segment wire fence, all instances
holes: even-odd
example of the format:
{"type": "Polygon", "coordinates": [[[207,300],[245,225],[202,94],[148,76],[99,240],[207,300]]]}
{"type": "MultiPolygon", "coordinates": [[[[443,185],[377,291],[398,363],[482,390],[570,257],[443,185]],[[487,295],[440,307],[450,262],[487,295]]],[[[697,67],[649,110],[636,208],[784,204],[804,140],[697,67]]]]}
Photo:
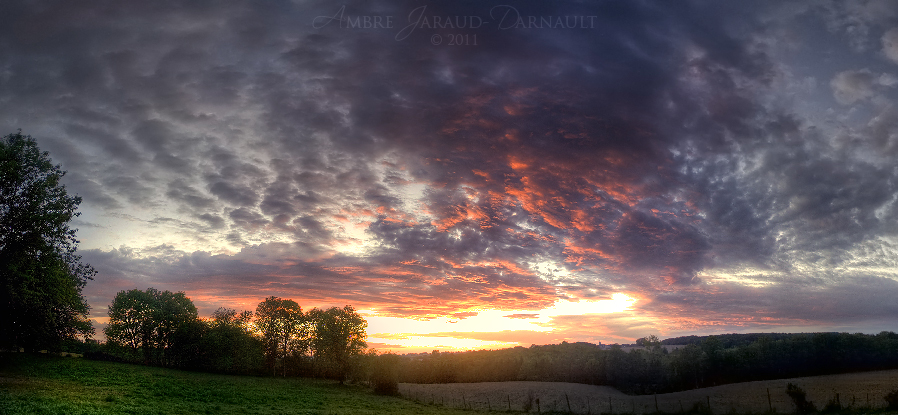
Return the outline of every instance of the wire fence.
{"type": "MultiPolygon", "coordinates": [[[[451,384],[400,384],[401,397],[423,404],[475,411],[487,411],[533,413],[598,414],[626,414],[693,413],[716,414],[769,413],[794,413],[796,408],[792,400],[785,392],[785,388],[746,387],[744,391],[723,393],[719,391],[701,390],[652,395],[629,396],[619,393],[602,396],[603,389],[587,392],[582,390],[565,391],[564,386],[546,389],[533,387],[521,390],[494,387],[488,383],[457,386],[451,384]]],[[[818,410],[835,411],[842,410],[857,411],[885,409],[887,405],[884,392],[842,393],[833,390],[826,394],[819,391],[808,392],[808,398],[818,410]]]]}

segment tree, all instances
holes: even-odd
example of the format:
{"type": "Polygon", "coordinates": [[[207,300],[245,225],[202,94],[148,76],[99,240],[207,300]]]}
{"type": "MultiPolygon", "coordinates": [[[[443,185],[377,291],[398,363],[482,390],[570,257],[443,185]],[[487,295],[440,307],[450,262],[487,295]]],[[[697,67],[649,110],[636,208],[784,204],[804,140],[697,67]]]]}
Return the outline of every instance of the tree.
{"type": "Polygon", "coordinates": [[[105,330],[108,342],[115,346],[122,346],[129,350],[132,358],[136,358],[138,352],[142,352],[145,363],[170,364],[172,356],[183,355],[178,349],[184,342],[179,340],[200,337],[190,336],[183,331],[197,327],[193,324],[198,318],[197,309],[189,298],[182,292],[175,293],[149,288],[145,291],[135,289],[118,293],[109,307],[109,324],[105,330]]]}
{"type": "MultiPolygon", "coordinates": [[[[130,352],[131,358],[135,358],[141,348],[147,349],[152,343],[152,335],[153,331],[151,323],[153,310],[153,300],[150,293],[140,290],[123,291],[118,293],[109,307],[108,313],[110,321],[104,332],[108,343],[114,347],[123,347],[130,352]]],[[[146,349],[147,359],[150,352],[146,349]]]]}
{"type": "Polygon", "coordinates": [[[238,313],[233,309],[220,307],[213,313],[211,321],[212,327],[236,327],[242,330],[248,331],[253,317],[253,312],[248,310],[238,313]]]}
{"type": "Polygon", "coordinates": [[[342,383],[351,370],[351,358],[364,352],[366,346],[366,334],[367,322],[356,312],[352,306],[347,305],[343,309],[335,307],[325,310],[314,309],[309,312],[309,318],[314,324],[314,335],[312,343],[312,347],[315,357],[328,365],[333,373],[342,383]]]}
{"type": "Polygon", "coordinates": [[[75,235],[76,229],[69,228],[69,222],[81,214],[75,211],[81,202],[81,197],[68,195],[60,180],[66,173],[57,165],[53,165],[48,152],[41,152],[33,138],[20,132],[0,138],[0,316],[0,347],[55,348],[64,340],[93,335],[93,329],[87,317],[89,308],[82,295],[83,288],[96,272],[91,266],[81,263],[81,257],[75,254],[78,242],[75,235]]]}
{"type": "Polygon", "coordinates": [[[264,350],[269,367],[274,374],[278,362],[282,362],[282,374],[286,377],[286,357],[304,355],[308,349],[308,331],[301,308],[295,301],[272,296],[267,298],[257,306],[256,314],[256,325],[262,336],[264,350]]]}
{"type": "Polygon", "coordinates": [[[253,335],[251,328],[252,311],[244,311],[238,314],[234,309],[219,308],[213,314],[208,324],[209,328],[203,339],[201,349],[204,356],[204,368],[210,370],[218,372],[241,373],[252,373],[261,369],[263,362],[263,357],[261,341],[253,335]]]}
{"type": "Polygon", "coordinates": [[[661,342],[658,337],[653,334],[649,334],[651,335],[638,339],[636,342],[637,345],[644,347],[651,350],[661,350],[661,342]]]}

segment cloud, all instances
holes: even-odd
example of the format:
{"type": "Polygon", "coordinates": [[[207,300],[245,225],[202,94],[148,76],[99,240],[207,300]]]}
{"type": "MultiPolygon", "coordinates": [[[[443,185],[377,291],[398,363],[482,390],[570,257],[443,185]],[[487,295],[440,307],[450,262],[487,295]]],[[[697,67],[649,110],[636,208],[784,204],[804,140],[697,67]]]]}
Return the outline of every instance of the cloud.
{"type": "Polygon", "coordinates": [[[504,316],[502,316],[506,318],[517,319],[534,319],[539,317],[539,314],[519,313],[515,313],[517,314],[512,314],[504,316]]]}
{"type": "Polygon", "coordinates": [[[898,27],[890,29],[884,33],[881,39],[882,43],[882,51],[885,56],[889,59],[898,64],[898,27]]]}
{"type": "MultiPolygon", "coordinates": [[[[888,246],[896,231],[894,155],[898,147],[891,97],[897,78],[868,52],[873,34],[883,30],[883,53],[892,60],[886,2],[757,7],[733,3],[697,4],[525,1],[513,5],[524,16],[591,16],[591,29],[479,29],[476,48],[433,44],[434,34],[448,40],[448,31],[418,27],[406,40],[396,41],[396,31],[310,25],[315,16],[332,16],[338,10],[329,2],[285,3],[273,8],[240,1],[217,7],[122,4],[44,10],[23,3],[7,6],[12,26],[0,29],[0,53],[8,58],[0,69],[0,127],[29,132],[68,170],[67,187],[84,198],[85,223],[102,223],[84,256],[101,270],[89,301],[108,304],[115,290],[148,286],[189,291],[205,308],[233,301],[249,304],[268,295],[290,296],[313,304],[348,303],[373,307],[387,315],[432,319],[442,316],[462,317],[486,308],[504,309],[510,318],[528,318],[561,299],[607,298],[621,291],[640,298],[637,323],[615,318],[602,328],[622,339],[665,327],[723,327],[773,304],[775,289],[751,289],[778,276],[828,294],[834,280],[850,291],[863,289],[822,271],[831,269],[887,288],[884,272],[857,273],[857,268],[886,269],[890,263],[888,246]],[[830,79],[830,89],[801,88],[796,97],[793,79],[830,79]],[[711,282],[731,270],[758,275],[722,286],[711,282]],[[857,55],[857,70],[825,64],[857,55]],[[732,314],[703,318],[732,304],[732,314]],[[830,94],[843,106],[827,110],[830,94]],[[780,33],[792,36],[787,47],[778,42],[780,33]],[[818,42],[844,42],[824,49],[818,42]]],[[[348,2],[345,11],[354,16],[393,16],[403,24],[415,4],[405,1],[348,2]]],[[[489,16],[489,7],[461,1],[427,4],[427,16],[489,16]]],[[[553,326],[588,339],[593,317],[558,317],[553,326]]],[[[766,316],[778,321],[800,321],[801,309],[778,309],[766,316]]],[[[886,318],[891,311],[857,310],[857,318],[886,318]]]]}
{"type": "Polygon", "coordinates": [[[880,80],[885,81],[885,85],[890,86],[893,84],[890,77],[884,73],[882,77],[877,77],[868,70],[864,69],[862,70],[853,70],[840,72],[834,77],[830,83],[837,101],[845,105],[852,104],[858,101],[869,99],[875,95],[875,86],[880,84],[880,80]]]}

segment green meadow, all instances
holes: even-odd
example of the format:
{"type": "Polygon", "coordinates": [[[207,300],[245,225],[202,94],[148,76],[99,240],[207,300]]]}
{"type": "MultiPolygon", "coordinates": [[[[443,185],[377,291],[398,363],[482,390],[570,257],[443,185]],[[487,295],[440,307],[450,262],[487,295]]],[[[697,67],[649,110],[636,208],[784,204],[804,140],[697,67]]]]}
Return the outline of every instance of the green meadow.
{"type": "Polygon", "coordinates": [[[298,414],[471,414],[467,411],[419,404],[399,398],[375,395],[368,388],[357,385],[340,385],[336,382],[310,379],[257,377],[208,374],[128,364],[96,361],[78,358],[0,352],[0,414],[298,414]]]}

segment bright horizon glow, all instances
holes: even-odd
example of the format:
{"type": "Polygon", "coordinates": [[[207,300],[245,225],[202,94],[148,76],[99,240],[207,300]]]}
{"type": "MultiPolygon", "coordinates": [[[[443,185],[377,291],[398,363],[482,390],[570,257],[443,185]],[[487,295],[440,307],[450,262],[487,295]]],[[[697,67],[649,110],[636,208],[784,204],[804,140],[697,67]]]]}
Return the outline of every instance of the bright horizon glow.
{"type": "Polygon", "coordinates": [[[391,344],[399,347],[386,347],[381,350],[402,353],[421,351],[428,348],[446,350],[468,350],[482,348],[504,348],[525,345],[519,342],[484,341],[465,337],[463,333],[491,333],[517,331],[529,331],[535,333],[550,333],[555,330],[551,323],[553,318],[564,316],[577,316],[595,314],[626,313],[638,300],[624,293],[614,293],[609,300],[557,300],[552,307],[538,310],[479,310],[475,316],[455,319],[444,317],[425,320],[397,317],[378,316],[375,310],[360,310],[368,322],[369,342],[391,344]],[[533,316],[513,319],[512,315],[533,316]]]}
{"type": "Polygon", "coordinates": [[[437,336],[402,335],[404,336],[393,338],[375,338],[369,337],[368,343],[382,343],[390,345],[399,343],[400,347],[392,347],[374,348],[379,352],[385,352],[389,351],[401,354],[412,353],[429,352],[433,350],[448,351],[462,351],[486,349],[497,349],[512,348],[521,344],[513,342],[488,341],[459,337],[437,336]]]}

